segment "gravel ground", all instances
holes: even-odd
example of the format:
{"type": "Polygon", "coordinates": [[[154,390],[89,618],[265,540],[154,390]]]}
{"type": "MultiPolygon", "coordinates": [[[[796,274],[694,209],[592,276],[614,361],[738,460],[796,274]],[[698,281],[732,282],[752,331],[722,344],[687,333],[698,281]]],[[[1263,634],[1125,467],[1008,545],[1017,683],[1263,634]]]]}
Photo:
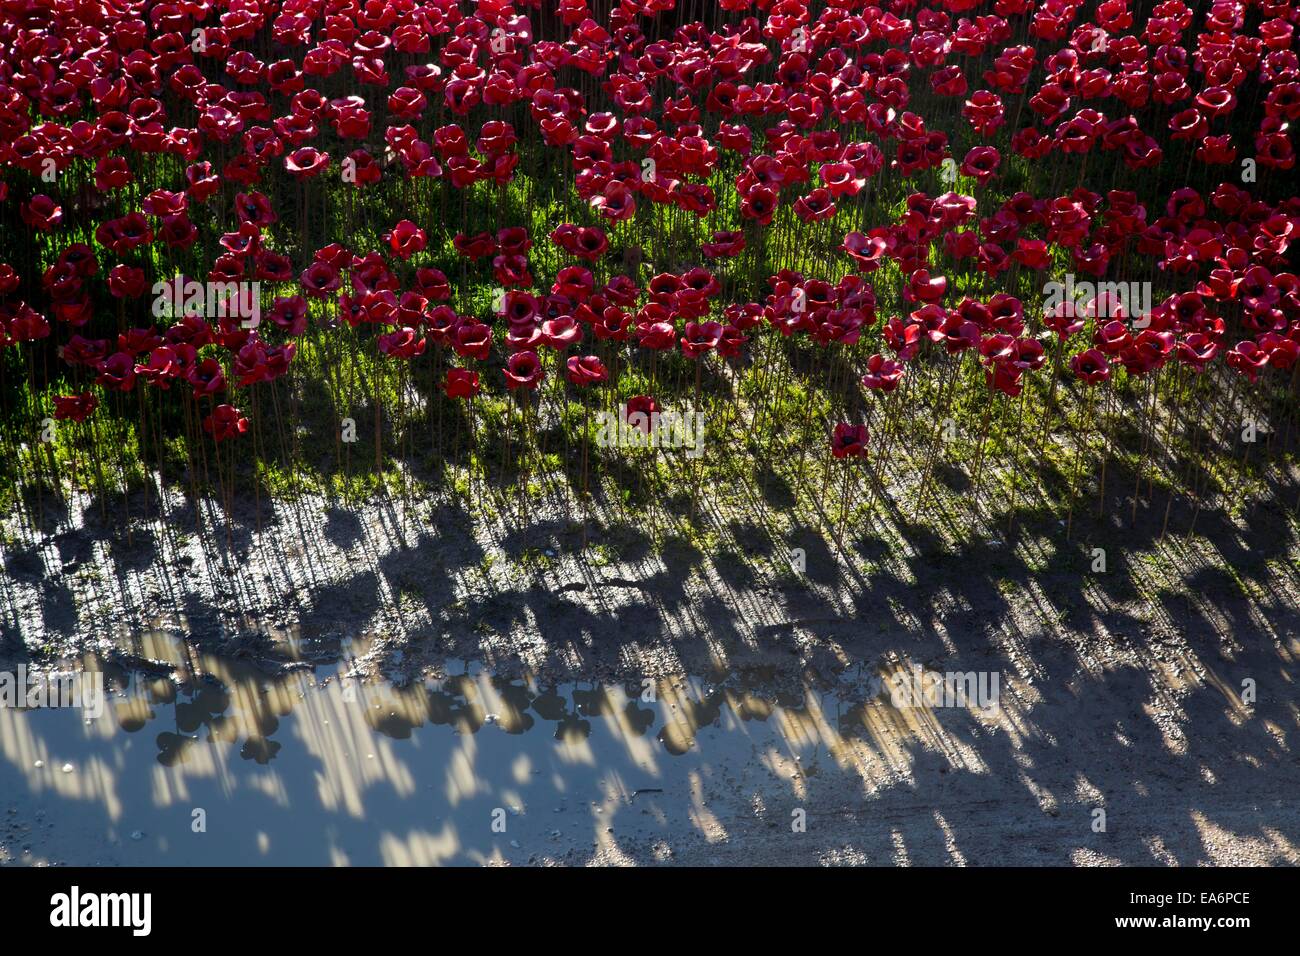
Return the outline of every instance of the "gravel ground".
{"type": "MultiPolygon", "coordinates": [[[[389,501],[344,509],[314,499],[241,513],[228,531],[214,514],[200,536],[191,511],[177,499],[167,521],[106,528],[90,510],[43,538],[6,537],[0,647],[6,663],[98,659],[151,668],[142,633],[171,632],[202,651],[252,663],[270,676],[336,660],[343,645],[362,649],[351,668],[401,685],[447,671],[449,661],[476,661],[506,678],[529,674],[546,681],[629,681],[688,673],[727,686],[741,675],[771,697],[806,685],[844,702],[864,701],[868,677],[909,662],[931,670],[993,672],[1002,676],[1002,707],[988,720],[962,708],[931,711],[918,724],[870,704],[839,720],[833,772],[786,771],[740,748],[720,749],[709,778],[658,796],[607,839],[583,837],[501,862],[896,864],[1271,864],[1300,862],[1297,658],[1300,653],[1300,555],[1295,514],[1262,505],[1231,517],[1202,510],[1190,537],[1181,503],[1164,537],[1165,500],[1142,501],[1135,523],[1118,497],[1104,519],[1075,517],[1070,540],[1059,520],[1030,510],[1013,528],[1000,521],[962,538],[911,523],[896,511],[890,524],[849,532],[846,556],[796,524],[719,517],[709,535],[657,534],[624,524],[535,513],[525,534],[504,517],[472,526],[460,509],[389,501]],[[659,812],[692,823],[663,832],[659,812]],[[794,810],[806,811],[806,832],[789,827],[794,810]],[[1094,831],[1097,808],[1106,810],[1106,830],[1094,831]]],[[[0,860],[74,862],[113,854],[76,851],[22,799],[7,809],[0,797],[0,860]]]]}

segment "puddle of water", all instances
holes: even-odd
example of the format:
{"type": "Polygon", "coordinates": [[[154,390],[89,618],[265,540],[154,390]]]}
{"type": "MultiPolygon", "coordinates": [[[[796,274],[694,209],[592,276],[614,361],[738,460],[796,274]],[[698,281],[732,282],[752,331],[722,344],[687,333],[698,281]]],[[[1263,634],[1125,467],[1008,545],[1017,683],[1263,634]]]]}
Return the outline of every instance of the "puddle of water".
{"type": "Polygon", "coordinates": [[[349,865],[523,863],[534,857],[586,859],[599,847],[617,856],[629,841],[651,858],[684,834],[712,842],[725,838],[725,816],[714,813],[718,799],[744,800],[757,783],[797,800],[819,772],[845,773],[869,791],[907,768],[907,739],[943,750],[924,711],[902,713],[871,697],[854,706],[807,688],[800,695],[771,697],[686,677],[635,686],[509,682],[471,666],[453,677],[404,688],[352,680],[331,666],[271,679],[247,662],[193,656],[181,641],[153,633],[136,648],[148,657],[173,663],[188,680],[107,669],[109,701],[97,720],[76,709],[0,709],[0,810],[19,801],[34,830],[0,837],[14,857],[28,844],[33,858],[84,864],[181,865],[349,865]]]}

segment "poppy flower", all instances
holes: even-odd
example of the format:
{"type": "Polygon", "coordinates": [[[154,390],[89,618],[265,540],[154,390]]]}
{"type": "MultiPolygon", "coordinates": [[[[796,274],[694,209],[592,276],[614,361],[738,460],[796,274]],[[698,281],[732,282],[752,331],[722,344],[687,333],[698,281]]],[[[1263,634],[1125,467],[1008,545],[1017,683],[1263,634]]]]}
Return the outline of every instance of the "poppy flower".
{"type": "Polygon", "coordinates": [[[996,148],[987,146],[979,146],[971,149],[965,157],[960,167],[961,174],[974,178],[981,186],[987,185],[996,173],[1001,161],[1000,153],[996,148]]]}
{"type": "Polygon", "coordinates": [[[185,370],[183,360],[174,347],[160,344],[149,352],[146,362],[136,365],[135,371],[138,376],[149,384],[164,390],[168,390],[172,381],[180,377],[185,370]]]}
{"type": "Polygon", "coordinates": [[[901,382],[906,367],[901,363],[887,358],[882,354],[877,353],[869,357],[866,364],[866,372],[861,379],[862,385],[866,388],[887,393],[894,391],[901,382]]]}
{"type": "Polygon", "coordinates": [[[243,434],[247,431],[248,423],[246,418],[242,416],[237,408],[229,404],[223,404],[215,407],[211,413],[203,419],[203,429],[211,435],[217,443],[243,434]]]}
{"type": "Polygon", "coordinates": [[[577,303],[586,302],[594,290],[594,279],[590,270],[575,266],[569,266],[560,270],[552,287],[552,293],[577,303]]]}
{"type": "Polygon", "coordinates": [[[865,456],[869,439],[868,429],[866,425],[855,425],[845,422],[840,422],[835,426],[831,442],[831,453],[837,459],[865,456]]]}
{"type": "Polygon", "coordinates": [[[909,361],[918,354],[921,346],[924,329],[921,324],[913,322],[908,323],[897,317],[888,319],[882,331],[882,335],[887,345],[894,350],[901,362],[909,361]]]}
{"type": "Polygon", "coordinates": [[[722,324],[715,321],[703,322],[705,323],[690,322],[685,325],[685,333],[681,339],[681,345],[683,353],[686,357],[694,359],[702,358],[717,347],[721,339],[723,330],[722,324]]]}
{"type": "Polygon", "coordinates": [[[96,383],[117,391],[128,392],[133,390],[136,379],[134,356],[128,351],[118,351],[108,356],[98,364],[96,383]]]}
{"type": "Polygon", "coordinates": [[[947,288],[947,279],[942,276],[932,276],[927,269],[918,269],[911,274],[907,287],[904,291],[904,298],[909,301],[919,301],[929,303],[938,302],[943,296],[947,288]]]}
{"type": "Polygon", "coordinates": [[[741,215],[746,218],[755,220],[765,226],[770,224],[777,208],[779,195],[776,189],[770,186],[754,186],[744,195],[741,202],[741,215]]]}
{"type": "Polygon", "coordinates": [[[59,420],[70,420],[78,422],[82,422],[94,412],[98,406],[99,400],[93,393],[85,392],[76,395],[64,396],[55,396],[54,401],[54,417],[59,420]]]}
{"type": "Polygon", "coordinates": [[[535,390],[543,379],[544,375],[537,352],[530,350],[516,352],[510,356],[504,372],[509,388],[515,389],[522,388],[530,390],[535,390]]]}
{"type": "Polygon", "coordinates": [[[1065,300],[1055,306],[1044,315],[1043,324],[1057,334],[1060,340],[1064,341],[1084,328],[1087,316],[1085,312],[1077,307],[1075,301],[1065,300]]]}
{"type": "Polygon", "coordinates": [[[444,392],[451,399],[468,399],[478,394],[481,390],[479,373],[463,368],[451,368],[447,372],[443,385],[444,392]]]}
{"type": "Polygon", "coordinates": [[[600,194],[591,198],[590,203],[602,216],[615,222],[627,221],[636,213],[636,205],[631,191],[622,183],[611,181],[600,194]]]}
{"type": "Polygon", "coordinates": [[[824,163],[818,170],[818,174],[828,193],[831,197],[850,196],[856,195],[866,185],[866,178],[859,175],[852,165],[846,162],[824,163]]]}
{"type": "Polygon", "coordinates": [[[571,316],[562,316],[557,318],[544,321],[541,325],[541,329],[543,344],[558,351],[562,351],[582,339],[582,329],[578,322],[571,316]]]}
{"type": "Polygon", "coordinates": [[[426,340],[412,327],[403,327],[378,337],[377,344],[379,350],[385,354],[395,358],[410,360],[423,353],[427,344],[426,340]]]}
{"type": "Polygon", "coordinates": [[[796,212],[804,221],[811,222],[823,221],[834,216],[836,209],[829,190],[819,188],[797,200],[794,207],[796,212]]]}
{"type": "Polygon", "coordinates": [[[219,394],[225,390],[226,386],[224,371],[219,361],[214,358],[205,358],[190,369],[186,376],[188,382],[192,385],[194,398],[198,399],[219,394]]]}
{"type": "Polygon", "coordinates": [[[676,329],[670,321],[639,321],[636,331],[639,345],[650,350],[661,350],[672,348],[676,343],[676,329]]]}
{"type": "MultiPolygon", "coordinates": [[[[103,156],[97,161],[94,177],[95,186],[102,192],[108,192],[124,188],[132,182],[134,177],[125,159],[120,156],[103,156]]],[[[202,189],[196,196],[195,184],[191,183],[188,193],[198,201],[203,201],[202,189]]],[[[216,180],[214,176],[211,180],[215,186],[216,180]]]]}
{"type": "Polygon", "coordinates": [[[493,257],[492,265],[494,278],[500,286],[526,288],[533,285],[533,279],[529,269],[528,259],[523,255],[517,254],[499,254],[493,257]]]}
{"type": "Polygon", "coordinates": [[[745,248],[745,242],[742,231],[718,231],[713,233],[712,242],[702,244],[701,249],[702,254],[708,258],[735,257],[745,248]]]}
{"type": "Polygon", "coordinates": [[[1300,341],[1272,333],[1267,333],[1258,340],[1259,347],[1268,354],[1268,365],[1283,371],[1292,369],[1300,357],[1300,341]]]}
{"type": "Polygon", "coordinates": [[[61,223],[63,218],[63,209],[49,196],[42,194],[37,194],[27,201],[21,204],[19,211],[22,219],[29,227],[45,232],[51,231],[61,223]]]}
{"type": "Polygon", "coordinates": [[[1094,331],[1093,340],[1095,345],[1107,355],[1113,355],[1117,354],[1130,344],[1132,337],[1127,323],[1121,319],[1113,319],[1098,325],[1094,331]]]}
{"type": "Polygon", "coordinates": [[[1206,334],[1199,332],[1193,332],[1178,342],[1176,346],[1176,353],[1179,360],[1198,372],[1204,371],[1208,366],[1222,351],[1222,344],[1206,334]]]}
{"type": "Polygon", "coordinates": [[[409,220],[403,219],[396,224],[384,237],[393,253],[403,260],[408,260],[411,256],[425,248],[427,240],[427,235],[424,230],[409,220]]]}
{"type": "Polygon", "coordinates": [[[851,232],[846,235],[843,244],[843,248],[855,263],[859,272],[875,271],[894,246],[892,239],[882,230],[873,230],[869,236],[860,232],[851,232]]]}
{"type": "Polygon", "coordinates": [[[448,278],[441,270],[428,267],[421,267],[416,270],[416,285],[421,295],[432,301],[445,301],[451,297],[451,288],[448,278]]]}
{"type": "Polygon", "coordinates": [[[268,197],[260,192],[253,191],[248,193],[241,192],[236,194],[234,206],[235,211],[241,224],[246,223],[263,228],[273,225],[278,219],[278,215],[275,211],[268,197]]]}
{"type": "Polygon", "coordinates": [[[488,358],[492,341],[491,328],[487,325],[470,320],[458,324],[455,330],[450,336],[451,344],[458,355],[483,361],[488,358]]]}
{"type": "Polygon", "coordinates": [[[604,230],[594,227],[580,227],[570,224],[563,224],[552,231],[550,238],[564,250],[583,259],[596,260],[608,250],[609,243],[604,230]]]}
{"type": "Polygon", "coordinates": [[[137,298],[144,294],[146,287],[146,279],[143,269],[121,264],[110,270],[108,283],[110,294],[116,298],[125,299],[137,298]]]}
{"type": "Polygon", "coordinates": [[[1111,373],[1110,366],[1104,353],[1094,348],[1075,355],[1071,359],[1070,366],[1075,375],[1082,381],[1089,385],[1096,385],[1109,380],[1111,373]]]}
{"type": "Polygon", "coordinates": [[[1228,366],[1246,377],[1252,384],[1257,381],[1259,375],[1269,362],[1269,353],[1260,347],[1255,341],[1246,340],[1239,343],[1232,349],[1227,352],[1226,359],[1228,366]]]}
{"type": "Polygon", "coordinates": [[[659,403],[653,396],[639,395],[629,399],[623,409],[624,420],[631,426],[637,428],[647,435],[652,432],[657,414],[662,410],[659,403]]]}
{"type": "Polygon", "coordinates": [[[575,356],[569,358],[566,363],[566,378],[572,384],[582,387],[598,384],[607,380],[609,374],[607,369],[597,356],[588,356],[579,357],[575,356]]]}
{"type": "Polygon", "coordinates": [[[748,342],[748,338],[745,333],[735,325],[727,324],[723,328],[717,347],[718,354],[725,359],[736,359],[741,357],[748,342]]]}

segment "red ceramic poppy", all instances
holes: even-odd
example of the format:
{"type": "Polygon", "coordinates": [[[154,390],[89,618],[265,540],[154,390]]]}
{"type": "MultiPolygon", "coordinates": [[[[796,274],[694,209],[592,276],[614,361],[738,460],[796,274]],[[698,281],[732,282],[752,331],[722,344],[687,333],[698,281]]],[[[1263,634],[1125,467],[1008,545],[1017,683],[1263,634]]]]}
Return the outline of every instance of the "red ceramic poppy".
{"type": "Polygon", "coordinates": [[[66,396],[55,396],[54,401],[54,413],[56,419],[82,422],[94,412],[99,403],[98,399],[93,393],[85,392],[76,395],[66,396]]]}
{"type": "Polygon", "coordinates": [[[831,451],[833,456],[838,459],[865,456],[869,439],[868,429],[866,425],[855,425],[845,422],[840,422],[835,426],[831,442],[831,451]]]}
{"type": "Polygon", "coordinates": [[[901,382],[906,367],[902,363],[886,358],[883,354],[876,353],[868,358],[866,366],[867,371],[861,378],[862,385],[866,388],[887,393],[894,391],[901,382]]]}
{"type": "Polygon", "coordinates": [[[517,351],[509,357],[504,373],[509,388],[535,390],[543,379],[545,373],[541,366],[537,353],[531,350],[517,351]]]}
{"type": "Polygon", "coordinates": [[[238,409],[229,404],[223,404],[215,407],[211,413],[203,419],[203,429],[211,435],[215,441],[220,442],[243,434],[247,431],[248,423],[247,419],[241,415],[238,409]]]}
{"type": "Polygon", "coordinates": [[[1089,349],[1072,357],[1070,365],[1072,370],[1079,379],[1089,385],[1095,385],[1109,380],[1111,372],[1110,367],[1105,355],[1097,349],[1089,349]]]}
{"type": "Polygon", "coordinates": [[[608,370],[598,357],[589,355],[580,357],[576,356],[570,357],[566,363],[566,378],[570,383],[580,387],[585,387],[601,383],[608,379],[608,370]]]}
{"type": "Polygon", "coordinates": [[[478,394],[481,390],[479,373],[463,368],[452,368],[447,371],[443,386],[445,394],[451,399],[468,399],[478,394]]]}

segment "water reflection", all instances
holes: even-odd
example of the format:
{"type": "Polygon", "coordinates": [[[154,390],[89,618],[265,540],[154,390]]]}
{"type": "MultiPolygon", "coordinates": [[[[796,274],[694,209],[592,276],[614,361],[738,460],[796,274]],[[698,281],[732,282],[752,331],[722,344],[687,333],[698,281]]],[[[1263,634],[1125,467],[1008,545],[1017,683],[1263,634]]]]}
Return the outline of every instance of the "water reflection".
{"type": "Polygon", "coordinates": [[[183,643],[161,632],[142,637],[135,653],[160,663],[156,673],[104,668],[112,705],[95,721],[76,711],[0,711],[0,794],[29,802],[64,823],[36,852],[71,862],[190,864],[401,864],[517,862],[607,850],[617,860],[621,841],[651,840],[691,829],[708,841],[723,832],[705,794],[722,784],[721,761],[760,767],[796,798],[806,793],[807,778],[830,767],[858,779],[870,793],[909,763],[914,745],[935,750],[962,763],[961,747],[924,711],[897,712],[867,691],[853,703],[805,688],[788,694],[756,693],[765,675],[728,681],[723,687],[682,676],[642,685],[543,685],[532,679],[509,681],[469,666],[447,679],[401,687],[352,679],[345,668],[303,669],[273,680],[247,661],[195,654],[183,643]]]}

